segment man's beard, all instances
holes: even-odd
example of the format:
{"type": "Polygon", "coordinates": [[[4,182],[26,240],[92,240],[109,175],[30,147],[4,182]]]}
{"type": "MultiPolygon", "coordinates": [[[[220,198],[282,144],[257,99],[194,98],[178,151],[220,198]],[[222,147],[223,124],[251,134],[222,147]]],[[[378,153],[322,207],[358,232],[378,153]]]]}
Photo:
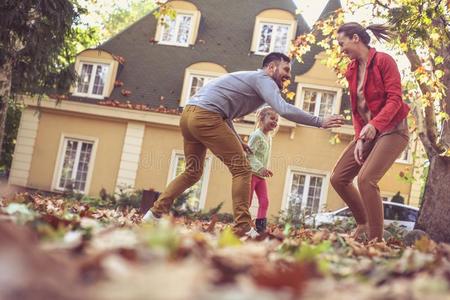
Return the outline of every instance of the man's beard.
{"type": "Polygon", "coordinates": [[[279,88],[282,89],[283,87],[283,81],[278,71],[276,71],[273,76],[273,78],[279,88]]]}

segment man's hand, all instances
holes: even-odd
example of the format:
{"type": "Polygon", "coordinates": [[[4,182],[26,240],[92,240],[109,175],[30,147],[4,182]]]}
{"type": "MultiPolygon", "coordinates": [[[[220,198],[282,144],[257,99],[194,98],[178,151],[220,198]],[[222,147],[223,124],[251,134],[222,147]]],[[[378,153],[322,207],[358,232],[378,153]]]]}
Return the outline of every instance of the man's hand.
{"type": "Polygon", "coordinates": [[[249,146],[245,143],[240,144],[242,145],[244,152],[246,152],[248,154],[253,154],[253,152],[249,146]]]}
{"type": "Polygon", "coordinates": [[[371,124],[367,124],[362,128],[359,138],[362,139],[370,141],[374,139],[377,133],[377,131],[375,127],[371,124]]]}
{"type": "Polygon", "coordinates": [[[265,168],[262,168],[259,172],[261,176],[266,177],[271,177],[273,176],[273,172],[265,168]]]}
{"type": "Polygon", "coordinates": [[[362,139],[358,139],[356,143],[356,145],[354,151],[354,157],[356,161],[359,165],[362,165],[364,161],[363,154],[363,145],[364,141],[362,139]]]}
{"type": "Polygon", "coordinates": [[[341,127],[344,123],[344,117],[340,115],[333,115],[331,116],[325,117],[323,120],[322,126],[321,127],[326,129],[327,128],[341,127]]]}

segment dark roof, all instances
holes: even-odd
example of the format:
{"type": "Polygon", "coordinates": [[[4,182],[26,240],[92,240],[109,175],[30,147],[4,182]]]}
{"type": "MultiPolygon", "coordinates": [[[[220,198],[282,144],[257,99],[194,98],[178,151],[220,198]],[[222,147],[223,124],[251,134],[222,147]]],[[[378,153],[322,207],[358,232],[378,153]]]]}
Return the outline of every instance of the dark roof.
{"type": "Polygon", "coordinates": [[[342,8],[342,6],[340,0],[329,0],[326,5],[318,19],[319,20],[324,20],[337,10],[342,8]]]}
{"type": "MultiPolygon", "coordinates": [[[[153,107],[162,105],[169,108],[176,108],[182,92],[185,69],[194,63],[203,62],[211,62],[221,65],[229,72],[244,70],[254,70],[260,67],[263,57],[250,52],[255,19],[260,12],[267,9],[281,9],[289,11],[295,15],[297,8],[292,0],[190,0],[201,12],[201,20],[195,45],[188,47],[180,47],[156,44],[153,40],[156,31],[157,21],[152,14],[147,15],[97,48],[125,58],[124,67],[118,72],[117,79],[125,84],[121,87],[114,88],[110,98],[119,101],[143,104],[153,107]],[[131,95],[125,97],[121,93],[122,88],[131,91],[131,95]]],[[[315,46],[313,50],[306,56],[304,64],[295,63],[293,67],[293,76],[305,73],[311,68],[314,62],[314,56],[320,51],[315,46]]],[[[301,15],[297,15],[297,35],[307,32],[311,29],[301,15]]]]}

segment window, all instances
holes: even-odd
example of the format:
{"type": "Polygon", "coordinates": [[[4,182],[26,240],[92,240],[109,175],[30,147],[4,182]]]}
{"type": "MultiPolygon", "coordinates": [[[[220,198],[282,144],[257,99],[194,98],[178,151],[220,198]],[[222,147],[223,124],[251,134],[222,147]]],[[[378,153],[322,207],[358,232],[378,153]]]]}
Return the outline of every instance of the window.
{"type": "Polygon", "coordinates": [[[411,147],[409,143],[405,149],[400,155],[397,159],[396,162],[400,163],[404,163],[408,164],[412,162],[412,156],[411,147]]]}
{"type": "Polygon", "coordinates": [[[404,207],[398,206],[396,205],[384,204],[384,219],[389,220],[401,221],[412,222],[416,222],[417,217],[418,215],[418,211],[404,207]]]}
{"type": "MultiPolygon", "coordinates": [[[[211,164],[211,158],[207,157],[205,161],[204,171],[203,175],[200,180],[191,187],[184,193],[190,193],[186,205],[188,205],[190,209],[197,211],[203,208],[206,198],[206,193],[209,176],[209,172],[211,164]]],[[[169,181],[173,180],[177,176],[181,174],[185,169],[185,158],[183,154],[179,153],[175,153],[172,159],[172,171],[169,177],[169,181]]]]}
{"type": "Polygon", "coordinates": [[[192,29],[193,19],[193,15],[177,13],[176,18],[172,19],[166,15],[164,25],[162,25],[162,30],[160,42],[162,44],[176,45],[183,46],[188,46],[192,29]]]}
{"type": "Polygon", "coordinates": [[[210,62],[197,62],[187,67],[184,74],[183,85],[179,106],[184,107],[187,101],[199,91],[203,87],[208,84],[215,79],[219,77],[228,73],[226,69],[222,66],[216,63],[210,62]]]}
{"type": "Polygon", "coordinates": [[[196,75],[191,75],[190,79],[189,98],[195,95],[200,89],[201,88],[211,81],[217,77],[212,76],[196,75]]]}
{"type": "Polygon", "coordinates": [[[278,52],[287,53],[290,39],[289,38],[291,25],[285,24],[280,24],[261,22],[260,27],[258,33],[259,35],[257,45],[256,53],[264,55],[273,52],[278,52]]]}
{"type": "Polygon", "coordinates": [[[336,92],[320,90],[313,89],[307,88],[302,88],[302,109],[316,116],[325,117],[329,116],[333,114],[336,100],[336,92]]]}
{"type": "Polygon", "coordinates": [[[86,192],[87,179],[93,150],[94,143],[95,142],[69,138],[64,138],[63,151],[63,161],[59,173],[57,184],[57,189],[64,190],[73,190],[79,192],[86,192]]]}
{"type": "Polygon", "coordinates": [[[104,64],[81,62],[81,69],[79,73],[79,78],[76,89],[74,94],[77,95],[98,98],[103,98],[104,95],[106,82],[108,77],[109,65],[104,64]]]}
{"type": "Polygon", "coordinates": [[[307,214],[319,212],[321,203],[322,203],[324,198],[324,194],[325,186],[324,188],[325,176],[323,175],[318,175],[305,173],[297,171],[290,171],[288,179],[287,203],[286,207],[294,206],[296,205],[301,207],[307,214]]]}

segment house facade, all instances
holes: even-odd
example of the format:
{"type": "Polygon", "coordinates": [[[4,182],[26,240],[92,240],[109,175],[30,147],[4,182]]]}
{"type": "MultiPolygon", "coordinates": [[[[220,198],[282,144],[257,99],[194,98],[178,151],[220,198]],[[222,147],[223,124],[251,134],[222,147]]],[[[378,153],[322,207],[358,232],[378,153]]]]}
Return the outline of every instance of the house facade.
{"type": "MultiPolygon", "coordinates": [[[[75,66],[80,78],[67,97],[45,96],[38,102],[37,98],[23,97],[27,106],[22,115],[9,182],[11,184],[52,191],[62,191],[68,188],[96,197],[103,188],[110,193],[123,189],[153,189],[161,191],[184,167],[183,145],[179,125],[180,113],[188,98],[211,80],[223,74],[243,70],[254,70],[260,67],[264,55],[273,51],[288,52],[290,40],[310,30],[302,16],[296,14],[296,8],[292,0],[196,0],[182,1],[177,0],[168,2],[176,12],[176,18],[158,22],[151,13],[95,49],[87,49],[77,56],[75,66]]],[[[270,167],[275,175],[268,180],[270,198],[269,215],[276,215],[293,203],[311,211],[332,210],[345,205],[328,182],[336,161],[353,136],[351,124],[332,130],[324,130],[296,124],[283,119],[278,134],[274,137],[270,167]],[[329,143],[338,134],[342,143],[329,143]]],[[[314,47],[301,63],[293,63],[293,81],[291,89],[297,93],[293,103],[308,112],[322,116],[341,112],[349,106],[345,91],[337,84],[334,72],[320,63],[322,53],[314,47]]],[[[208,152],[203,177],[191,190],[189,203],[195,209],[208,209],[224,202],[223,211],[231,211],[231,174],[220,161],[208,152]]],[[[410,151],[405,151],[381,181],[380,188],[383,197],[388,198],[399,191],[407,203],[417,206],[420,191],[398,177],[401,172],[412,174],[414,169],[410,151]]],[[[235,123],[236,130],[245,139],[254,130],[254,116],[250,115],[235,123]]],[[[330,0],[322,13],[321,19],[341,6],[339,0],[330,0]]],[[[258,206],[254,200],[253,211],[258,206]]]]}

